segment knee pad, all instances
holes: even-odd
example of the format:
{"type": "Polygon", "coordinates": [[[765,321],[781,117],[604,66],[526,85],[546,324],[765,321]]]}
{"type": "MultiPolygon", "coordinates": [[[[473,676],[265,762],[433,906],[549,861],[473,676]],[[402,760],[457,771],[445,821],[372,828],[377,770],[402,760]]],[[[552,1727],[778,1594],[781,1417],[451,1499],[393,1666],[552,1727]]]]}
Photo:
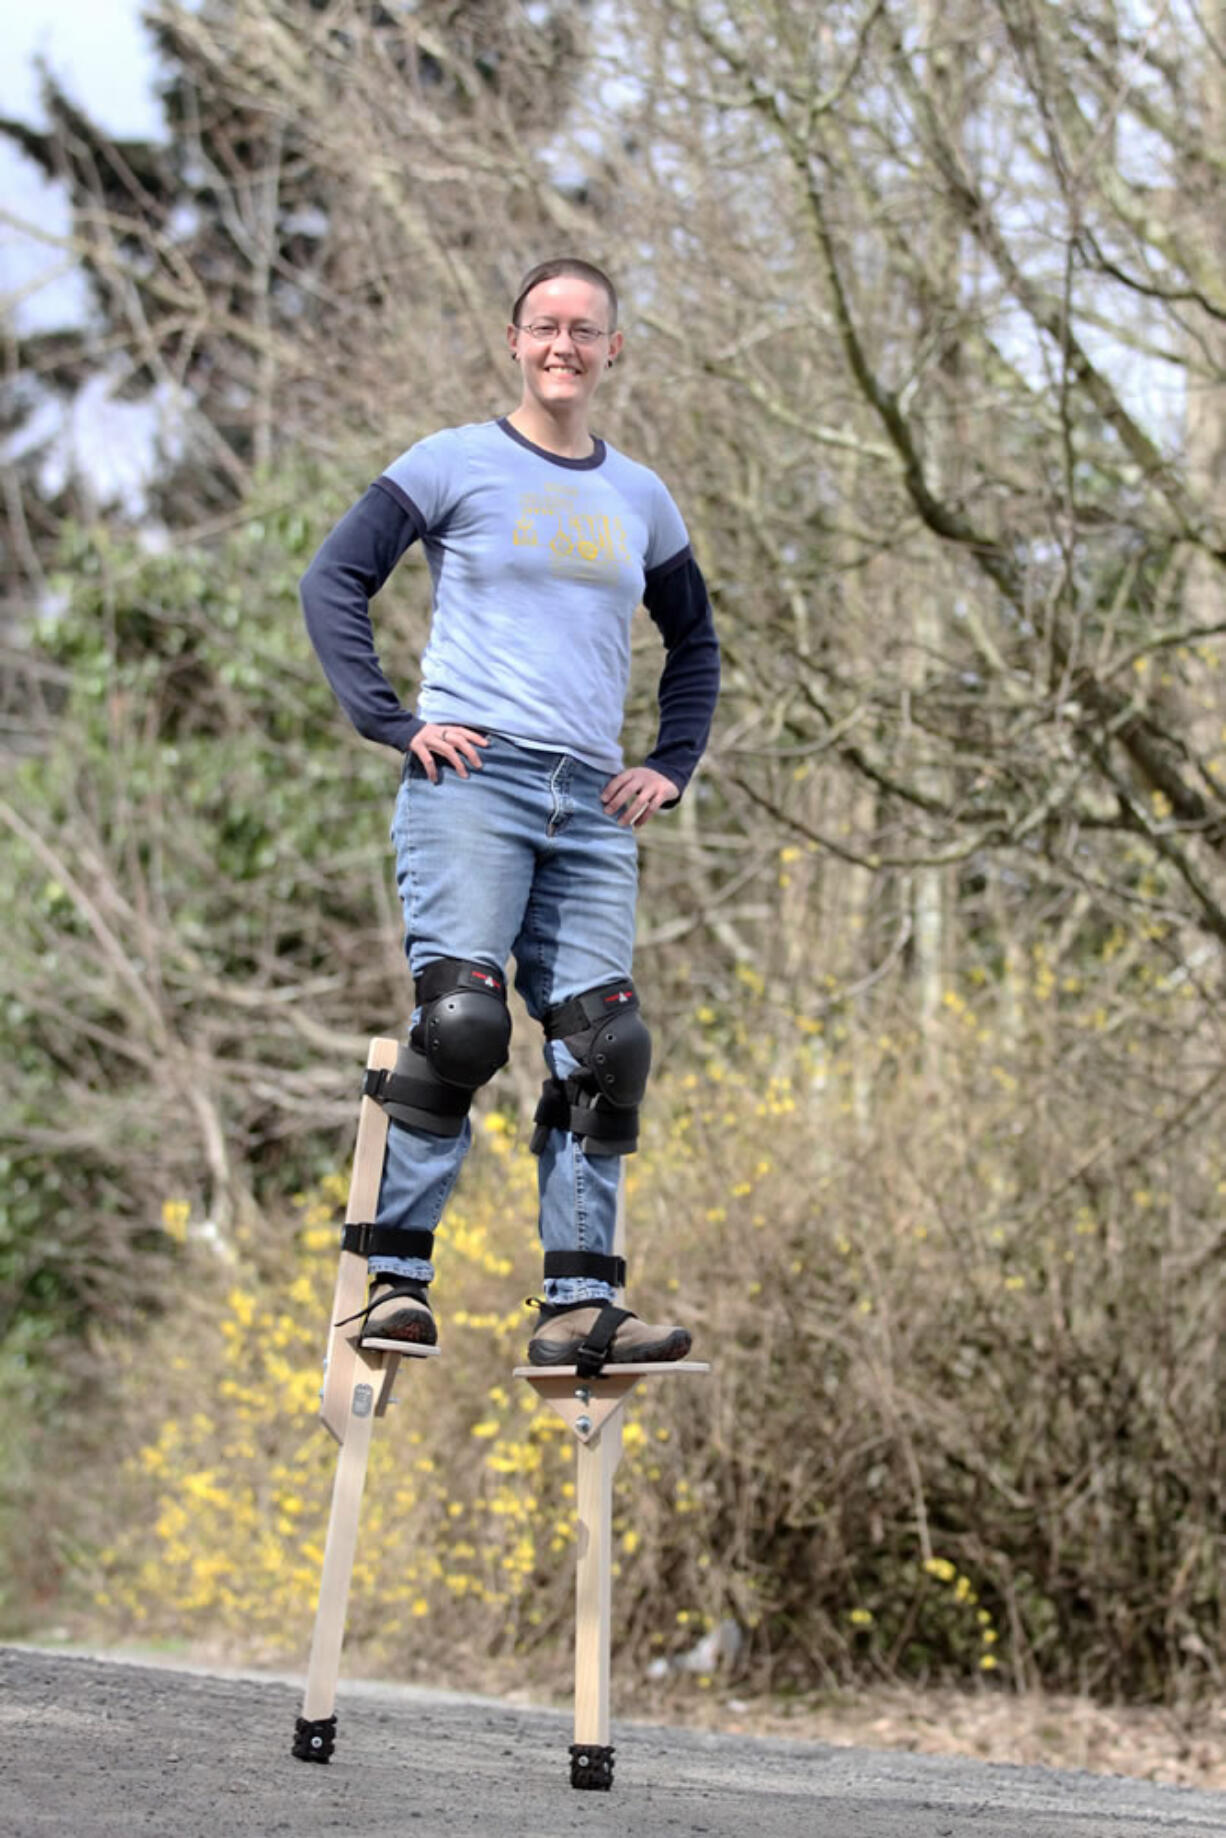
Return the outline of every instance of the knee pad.
{"type": "Polygon", "coordinates": [[[511,1025],[504,978],[484,965],[444,958],[428,965],[416,982],[416,997],[421,1012],[410,1036],[410,1045],[424,1055],[431,1069],[447,1083],[472,1091],[489,1080],[507,1062],[511,1025]]]}
{"type": "Polygon", "coordinates": [[[420,1013],[407,1042],[400,1049],[395,1070],[374,1075],[368,1095],[374,1096],[393,1122],[450,1138],[459,1134],[475,1091],[506,1063],[511,1031],[504,978],[483,964],[444,958],[427,966],[415,984],[420,1013]]]}
{"type": "Polygon", "coordinates": [[[568,1129],[577,1136],[586,1155],[631,1153],[637,1147],[638,1107],[645,1092],[651,1063],[651,1035],[643,1020],[633,985],[628,979],[599,986],[547,1011],[544,1022],[547,1039],[561,1039],[579,1063],[579,1071],[565,1079],[546,1079],[537,1109],[532,1149],[540,1154],[550,1128],[568,1129]]]}

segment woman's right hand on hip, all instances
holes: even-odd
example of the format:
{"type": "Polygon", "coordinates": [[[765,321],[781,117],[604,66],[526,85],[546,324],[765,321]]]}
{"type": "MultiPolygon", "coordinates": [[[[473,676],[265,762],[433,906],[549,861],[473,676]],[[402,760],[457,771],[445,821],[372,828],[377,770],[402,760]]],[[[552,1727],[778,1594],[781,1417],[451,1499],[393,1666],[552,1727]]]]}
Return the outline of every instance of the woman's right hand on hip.
{"type": "Polygon", "coordinates": [[[427,723],[413,736],[408,749],[421,763],[430,781],[437,784],[439,774],[438,759],[445,760],[462,779],[469,776],[468,766],[480,771],[482,763],[477,749],[489,745],[488,737],[479,731],[454,723],[427,723]]]}

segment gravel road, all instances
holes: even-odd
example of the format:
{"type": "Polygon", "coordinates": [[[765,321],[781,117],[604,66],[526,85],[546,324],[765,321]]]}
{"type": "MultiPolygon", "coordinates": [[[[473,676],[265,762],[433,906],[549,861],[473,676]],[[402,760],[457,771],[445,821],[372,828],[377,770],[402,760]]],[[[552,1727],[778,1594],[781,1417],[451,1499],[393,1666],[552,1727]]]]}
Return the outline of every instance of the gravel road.
{"type": "Polygon", "coordinates": [[[336,1756],[326,1768],[297,1762],[289,1753],[301,1690],[286,1679],[212,1674],[10,1647],[0,1649],[0,1833],[5,1838],[245,1838],[284,1833],[303,1838],[349,1831],[356,1838],[460,1838],[472,1831],[498,1838],[671,1838],[1095,1838],[1226,1837],[1226,1796],[1111,1777],[784,1741],[700,1734],[614,1721],[615,1781],[611,1794],[575,1792],[569,1785],[570,1720],[562,1714],[407,1687],[343,1684],[336,1756]]]}

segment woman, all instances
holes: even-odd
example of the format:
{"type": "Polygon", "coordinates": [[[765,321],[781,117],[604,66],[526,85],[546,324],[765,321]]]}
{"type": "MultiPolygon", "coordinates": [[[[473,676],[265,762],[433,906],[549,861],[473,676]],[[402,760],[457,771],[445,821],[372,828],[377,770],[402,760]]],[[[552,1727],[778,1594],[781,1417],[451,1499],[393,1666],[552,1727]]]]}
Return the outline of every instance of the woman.
{"type": "Polygon", "coordinates": [[[519,406],[500,420],[440,431],[397,458],[328,536],[301,583],[307,627],[330,683],[358,732],[406,754],[392,830],[417,1005],[395,1073],[371,1081],[392,1122],[370,1257],[372,1286],[363,1335],[435,1344],[429,1297],[433,1235],[471,1139],[467,1111],[474,1091],[505,1062],[510,1032],[503,971],[511,954],[527,1011],[544,1026],[549,1074],[536,1117],[545,1296],[528,1352],[535,1365],[681,1359],[691,1336],[677,1324],[651,1325],[611,1303],[624,1275],[612,1252],[621,1156],[634,1148],[651,1047],[631,980],[638,830],[681,797],[706,742],[718,690],[719,655],[708,598],[679,513],[659,479],[590,433],[592,399],[623,347],[612,281],[588,262],[561,258],[532,269],[517,296],[506,340],[523,379],[519,406]],[[433,581],[433,617],[415,715],[403,706],[377,661],[367,605],[414,539],[423,542],[433,581]],[[630,620],[643,600],[666,646],[657,743],[646,763],[625,767],[618,742],[628,681],[630,620]]]}

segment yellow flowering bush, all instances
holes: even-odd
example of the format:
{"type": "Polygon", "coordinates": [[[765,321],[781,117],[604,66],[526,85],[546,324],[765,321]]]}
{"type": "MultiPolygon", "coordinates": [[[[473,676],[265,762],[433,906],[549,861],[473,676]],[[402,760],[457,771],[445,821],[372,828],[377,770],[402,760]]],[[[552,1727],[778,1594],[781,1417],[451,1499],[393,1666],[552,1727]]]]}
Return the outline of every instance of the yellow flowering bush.
{"type": "MultiPolygon", "coordinates": [[[[439,1240],[436,1300],[446,1358],[401,1364],[394,1405],[374,1436],[351,1594],[350,1638],[374,1657],[433,1670],[440,1641],[495,1653],[542,1640],[567,1624],[573,1588],[574,1501],[573,1448],[563,1425],[511,1371],[522,1360],[532,1318],[522,1304],[538,1257],[523,1224],[535,1207],[535,1163],[496,1110],[483,1118],[470,1181],[454,1201],[439,1240]]],[[[329,1176],[315,1193],[297,1197],[293,1274],[287,1285],[248,1267],[223,1291],[215,1320],[195,1320],[188,1352],[179,1325],[159,1330],[128,1376],[139,1385],[159,1356],[165,1360],[157,1396],[165,1414],[125,1467],[124,1487],[145,1505],[101,1553],[95,1607],[130,1634],[219,1638],[247,1655],[288,1657],[306,1652],[318,1588],[337,1449],[318,1421],[321,1370],[346,1182],[329,1176]]],[[[623,1466],[661,1478],[662,1428],[653,1446],[641,1421],[626,1423],[623,1466]]],[[[622,1558],[632,1557],[642,1538],[618,1512],[622,1558]]],[[[176,1209],[166,1229],[183,1224],[176,1209]]]]}
{"type": "MultiPolygon", "coordinates": [[[[760,1683],[788,1689],[855,1675],[1117,1681],[1154,1693],[1209,1636],[1224,1590],[1214,1480],[1221,1278],[1212,1257],[1226,1166],[1158,1118],[1121,1133],[1116,1115],[1132,1101],[1129,1069],[1179,1013],[1178,992],[1150,989],[1135,1039],[1101,1038],[1092,976],[1074,992],[1040,953],[1029,966],[1021,1032],[1001,1030],[993,989],[971,976],[950,992],[924,1038],[896,1023],[857,1030],[837,1015],[800,1014],[705,1003],[695,1013],[685,1063],[659,1069],[640,1153],[625,1164],[631,1306],[690,1325],[711,1377],[649,1380],[631,1402],[615,1499],[616,1621],[623,1663],[682,1656],[722,1619],[746,1633],[741,1662],[760,1683]],[[1087,1062],[1108,1052],[1116,1076],[1092,1103],[1085,1092],[1087,1062]],[[1035,1096],[1021,1074],[1040,1043],[1048,1082],[1035,1096]],[[939,1054],[939,1087],[922,1071],[939,1054]]],[[[488,1110],[435,1246],[442,1359],[401,1367],[398,1405],[376,1429],[348,1621],[351,1651],[402,1673],[470,1682],[501,1655],[567,1683],[573,1620],[574,1466],[570,1434],[512,1373],[532,1326],[521,1300],[538,1282],[534,1165],[516,1120],[488,1110]]],[[[326,1179],[218,1282],[205,1276],[188,1233],[184,1301],[127,1360],[133,1424],[144,1426],[121,1477],[126,1515],[96,1560],[96,1610],[108,1632],[220,1638],[242,1654],[302,1660],[309,1641],[336,1451],[315,1417],[346,1179],[326,1179]]]]}

